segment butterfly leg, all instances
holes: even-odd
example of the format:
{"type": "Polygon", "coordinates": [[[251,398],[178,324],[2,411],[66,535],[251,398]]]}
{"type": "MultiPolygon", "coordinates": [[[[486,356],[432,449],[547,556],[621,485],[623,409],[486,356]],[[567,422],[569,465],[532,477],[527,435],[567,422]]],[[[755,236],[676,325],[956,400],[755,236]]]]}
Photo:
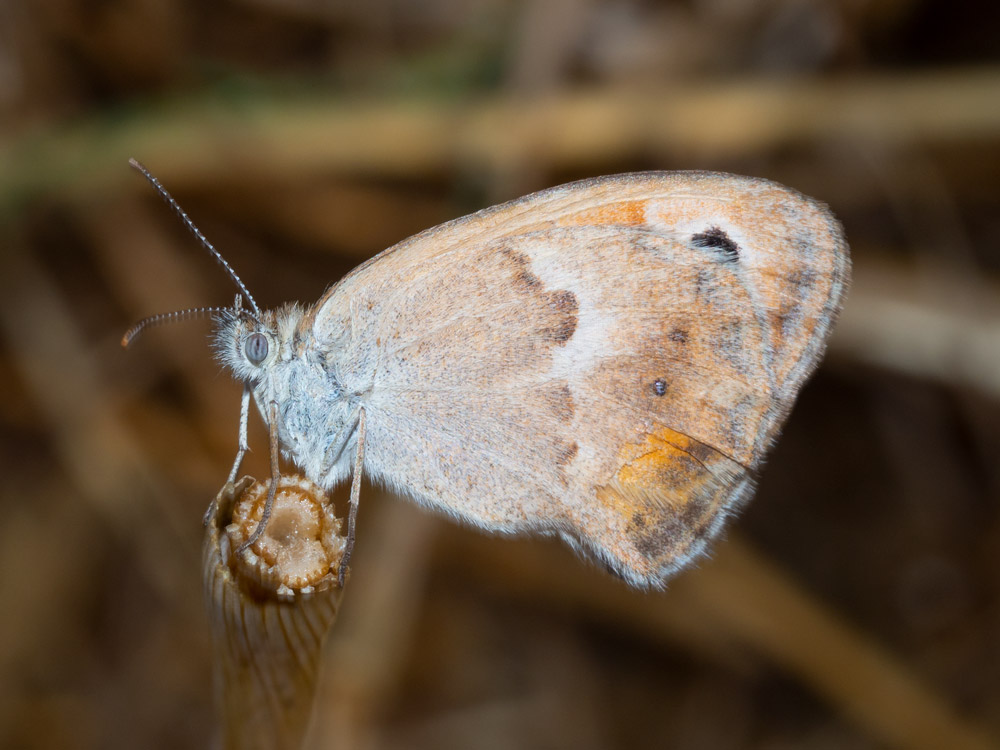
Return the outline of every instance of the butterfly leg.
{"type": "MultiPolygon", "coordinates": [[[[227,480],[227,484],[234,483],[240,466],[245,455],[249,451],[248,438],[248,422],[250,398],[250,390],[245,385],[242,396],[238,444],[238,451],[232,468],[227,480]]],[[[206,511],[203,518],[203,525],[208,526],[216,514],[217,500],[213,499],[206,511]]]]}
{"type": "Polygon", "coordinates": [[[248,441],[248,422],[250,398],[250,389],[246,385],[243,390],[241,405],[238,452],[229,476],[226,482],[235,482],[237,473],[244,457],[249,448],[248,441]]]}
{"type": "Polygon", "coordinates": [[[338,579],[339,586],[343,587],[354,545],[356,520],[359,501],[361,480],[364,457],[366,426],[366,419],[364,407],[360,407],[358,416],[357,445],[352,480],[346,544],[339,568],[338,579]]]}
{"type": "Polygon", "coordinates": [[[276,493],[277,485],[280,477],[279,462],[279,447],[277,429],[277,402],[271,401],[269,412],[269,433],[271,468],[271,482],[260,521],[250,536],[236,551],[237,556],[255,543],[265,531],[271,514],[276,493]]]}

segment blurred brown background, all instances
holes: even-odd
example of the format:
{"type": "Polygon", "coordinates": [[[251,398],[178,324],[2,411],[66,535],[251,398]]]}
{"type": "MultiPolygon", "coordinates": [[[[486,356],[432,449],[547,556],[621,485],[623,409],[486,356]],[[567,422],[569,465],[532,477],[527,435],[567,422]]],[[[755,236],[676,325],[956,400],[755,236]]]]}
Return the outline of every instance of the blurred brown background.
{"type": "MultiPolygon", "coordinates": [[[[855,282],[827,360],[808,385],[762,478],[758,495],[708,561],[675,579],[665,593],[633,593],[550,541],[489,539],[364,489],[354,573],[333,638],[313,746],[356,748],[987,748],[1000,739],[1000,93],[1000,4],[938,0],[550,0],[229,0],[6,0],[0,7],[0,461],[0,746],[7,748],[165,748],[210,746],[214,728],[199,570],[200,514],[224,479],[235,451],[239,389],[210,357],[206,321],[158,328],[125,354],[117,343],[127,325],[152,312],[231,303],[233,287],[126,162],[133,155],[149,165],[237,269],[262,305],[314,300],[351,266],[420,229],[486,205],[575,178],[640,169],[717,169],[773,178],[829,203],[844,223],[855,259],[855,282]]],[[[249,471],[266,475],[266,442],[255,413],[249,471]]]]}

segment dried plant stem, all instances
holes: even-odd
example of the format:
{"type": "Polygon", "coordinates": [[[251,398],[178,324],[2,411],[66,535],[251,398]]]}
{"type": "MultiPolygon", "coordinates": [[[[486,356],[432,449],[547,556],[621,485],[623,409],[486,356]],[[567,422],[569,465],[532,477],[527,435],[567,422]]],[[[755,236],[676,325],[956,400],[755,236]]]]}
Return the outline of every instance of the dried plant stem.
{"type": "Polygon", "coordinates": [[[888,651],[801,590],[785,573],[733,534],[697,573],[678,581],[678,588],[709,615],[723,621],[736,637],[767,655],[771,660],[802,679],[870,734],[891,747],[925,750],[948,748],[955,750],[986,750],[997,747],[994,740],[985,730],[957,712],[888,651]]]}
{"type": "Polygon", "coordinates": [[[1000,290],[995,279],[935,271],[916,271],[912,268],[869,260],[856,272],[850,298],[831,341],[831,353],[913,377],[976,389],[993,399],[1000,396],[1000,290]]]}
{"type": "Polygon", "coordinates": [[[213,667],[223,746],[227,750],[290,750],[301,746],[311,714],[324,639],[336,620],[343,589],[336,584],[343,545],[339,524],[322,490],[303,478],[282,476],[279,481],[268,531],[238,558],[233,552],[254,531],[270,483],[259,484],[247,477],[226,486],[218,496],[215,516],[207,526],[203,549],[203,583],[211,630],[213,667]]]}
{"type": "Polygon", "coordinates": [[[710,154],[731,157],[808,139],[887,141],[930,140],[958,141],[992,136],[1000,123],[1000,106],[995,95],[1000,81],[1000,69],[986,69],[874,77],[848,82],[751,80],[642,90],[597,89],[532,100],[517,95],[480,100],[463,106],[445,100],[427,103],[410,100],[346,101],[339,98],[261,99],[226,108],[217,95],[166,102],[153,111],[110,125],[104,120],[0,145],[0,217],[8,203],[36,190],[63,189],[89,195],[130,179],[124,165],[129,157],[140,153],[175,190],[224,174],[231,178],[235,170],[300,176],[322,170],[400,176],[420,175],[457,162],[501,167],[508,162],[541,162],[558,167],[631,156],[640,153],[710,154]]]}
{"type": "Polygon", "coordinates": [[[667,591],[656,595],[637,592],[608,577],[597,576],[560,550],[539,545],[514,546],[509,543],[486,543],[481,539],[452,530],[442,546],[447,556],[467,574],[474,571],[481,581],[534,597],[544,594],[573,612],[585,611],[620,628],[691,649],[704,656],[739,663],[733,648],[747,647],[798,678],[858,726],[886,746],[911,750],[986,750],[997,747],[995,739],[974,720],[955,711],[943,697],[924,684],[905,664],[799,587],[787,574],[764,558],[734,532],[695,568],[670,580],[667,591]],[[559,580],[558,590],[549,582],[559,580]]]}

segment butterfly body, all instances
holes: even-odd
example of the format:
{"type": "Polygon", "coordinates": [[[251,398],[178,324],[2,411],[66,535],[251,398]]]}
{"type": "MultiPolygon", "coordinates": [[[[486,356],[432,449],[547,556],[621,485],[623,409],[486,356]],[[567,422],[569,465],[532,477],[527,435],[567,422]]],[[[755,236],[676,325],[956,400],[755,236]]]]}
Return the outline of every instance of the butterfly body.
{"type": "Polygon", "coordinates": [[[350,474],[364,412],[364,473],[425,505],[489,531],[555,533],[636,586],[654,585],[698,555],[750,492],[757,473],[804,380],[817,364],[846,288],[850,262],[839,226],[824,206],[772,182],[712,173],[642,173],[589,180],[548,190],[428,230],[395,246],[351,272],[309,309],[290,306],[258,317],[224,313],[216,336],[220,358],[251,388],[265,420],[273,414],[281,448],[312,480],[329,489],[350,474]],[[248,359],[248,338],[263,334],[269,353],[258,364],[248,359]]]}

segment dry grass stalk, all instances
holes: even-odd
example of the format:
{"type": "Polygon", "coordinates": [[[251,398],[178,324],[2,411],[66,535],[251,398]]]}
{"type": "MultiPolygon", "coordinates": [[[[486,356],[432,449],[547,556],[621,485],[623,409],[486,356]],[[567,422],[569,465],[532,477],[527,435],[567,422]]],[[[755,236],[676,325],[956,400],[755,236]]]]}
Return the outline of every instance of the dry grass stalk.
{"type": "Polygon", "coordinates": [[[204,96],[178,100],[112,127],[96,119],[74,128],[33,135],[30,144],[16,138],[0,144],[0,217],[14,198],[35,192],[94,195],[133,179],[124,165],[129,157],[139,155],[176,191],[223,175],[248,181],[263,175],[301,179],[303,175],[332,172],[418,178],[450,165],[502,166],[509,163],[535,163],[549,168],[570,167],[645,154],[686,156],[687,160],[710,154],[716,159],[731,159],[797,143],[819,142],[904,143],[962,142],[992,137],[1000,121],[1000,106],[996,105],[1000,71],[988,69],[859,78],[850,82],[759,79],[720,84],[671,85],[667,88],[574,90],[533,101],[520,96],[482,97],[463,104],[391,99],[344,102],[343,98],[264,99],[229,109],[204,96]]]}
{"type": "Polygon", "coordinates": [[[695,568],[671,580],[666,591],[653,594],[631,590],[609,576],[598,576],[563,551],[543,544],[513,546],[509,541],[487,540],[450,530],[442,546],[447,561],[475,577],[477,584],[512,592],[531,600],[546,596],[550,605],[578,612],[654,642],[662,641],[732,670],[745,668],[748,654],[764,654],[769,662],[780,666],[886,747],[920,750],[952,749],[981,750],[997,747],[995,739],[978,721],[962,715],[889,651],[806,592],[795,581],[734,532],[695,568]]]}

